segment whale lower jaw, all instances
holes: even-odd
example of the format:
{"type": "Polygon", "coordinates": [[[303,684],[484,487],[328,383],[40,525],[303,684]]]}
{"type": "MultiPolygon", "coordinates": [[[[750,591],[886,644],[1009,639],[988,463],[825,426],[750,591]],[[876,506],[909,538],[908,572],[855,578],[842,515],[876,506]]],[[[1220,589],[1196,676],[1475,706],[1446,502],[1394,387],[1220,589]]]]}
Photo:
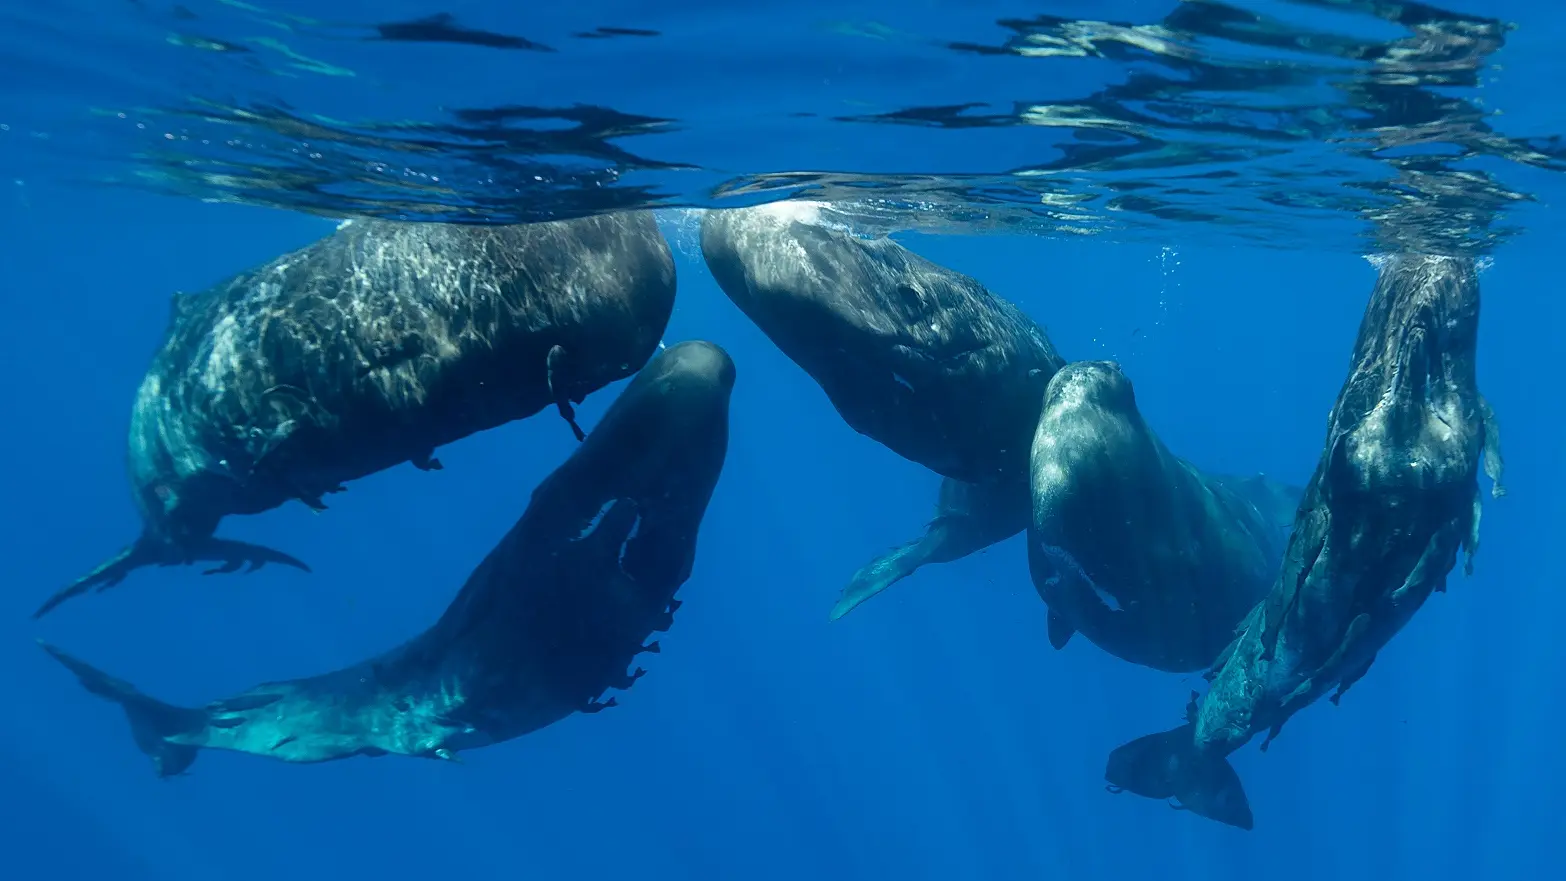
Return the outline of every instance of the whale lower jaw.
{"type": "Polygon", "coordinates": [[[1123,607],[1115,596],[1099,585],[1086,571],[1072,554],[1061,546],[1043,543],[1036,545],[1041,553],[1052,565],[1056,573],[1045,580],[1049,587],[1056,587],[1066,583],[1061,573],[1068,574],[1072,583],[1088,588],[1098,601],[1111,611],[1123,611],[1123,607]]]}

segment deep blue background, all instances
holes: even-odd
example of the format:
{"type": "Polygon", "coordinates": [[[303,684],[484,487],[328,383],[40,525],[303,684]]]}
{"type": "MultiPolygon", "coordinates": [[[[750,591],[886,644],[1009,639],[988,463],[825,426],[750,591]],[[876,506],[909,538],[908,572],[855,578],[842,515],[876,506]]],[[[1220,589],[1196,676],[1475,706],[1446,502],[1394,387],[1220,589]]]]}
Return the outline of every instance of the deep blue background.
{"type": "MultiPolygon", "coordinates": [[[[8,466],[3,524],[6,591],[0,597],[0,851],[4,878],[227,879],[451,878],[638,879],[1241,879],[1538,878],[1560,870],[1562,755],[1562,578],[1552,560],[1563,524],[1559,339],[1564,319],[1550,242],[1523,239],[1485,273],[1480,382],[1501,417],[1511,495],[1486,504],[1476,573],[1433,599],[1341,706],[1317,705],[1293,720],[1267,755],[1250,748],[1235,756],[1258,817],[1249,835],[1101,788],[1104,755],[1123,740],[1176,723],[1194,678],[1165,675],[1115,661],[1082,640],[1052,652],[1019,538],[957,564],[928,569],[834,625],[826,614],[845,579],[874,553],[918,533],[932,506],[937,479],[844,426],[823,394],[722,296],[695,255],[690,227],[665,226],[679,254],[679,300],[666,340],[708,338],[724,345],[739,364],[730,453],[674,628],[619,708],[468,755],[463,766],[390,757],[297,767],[230,753],[203,753],[188,778],[157,782],[116,708],[90,695],[32,644],[42,636],[163,699],[189,704],[360,660],[426,627],[575,442],[548,414],[442,448],[443,473],[403,467],[355,483],[318,517],[299,505],[224,523],[223,533],[295,552],[316,569],[204,578],[194,570],[143,570],[112,592],[72,602],[39,624],[27,617],[44,597],[130,540],[138,529],[122,466],[130,398],[165,325],[170,291],[199,289],[330,231],[328,220],[110,191],[57,191],[33,183],[0,206],[0,376],[7,377],[0,459],[8,466]]],[[[908,237],[917,252],[975,276],[1043,322],[1066,358],[1119,358],[1133,378],[1142,409],[1172,449],[1207,468],[1309,478],[1374,272],[1353,254],[1116,245],[1088,240],[908,237]]],[[[582,407],[589,425],[619,390],[614,386],[582,407]]]]}

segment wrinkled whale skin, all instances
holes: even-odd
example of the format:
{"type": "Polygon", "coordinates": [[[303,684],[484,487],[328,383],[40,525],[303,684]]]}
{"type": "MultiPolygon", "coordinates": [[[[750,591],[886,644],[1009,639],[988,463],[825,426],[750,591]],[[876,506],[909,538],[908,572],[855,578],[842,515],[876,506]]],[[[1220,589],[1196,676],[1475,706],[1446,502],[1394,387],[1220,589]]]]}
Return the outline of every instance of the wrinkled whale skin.
{"type": "Polygon", "coordinates": [[[1263,732],[1263,750],[1290,717],[1329,693],[1334,704],[1369,671],[1377,656],[1434,593],[1442,591],[1461,551],[1468,572],[1478,543],[1481,463],[1492,482],[1492,495],[1502,494],[1499,428],[1475,378],[1480,297],[1477,271],[1472,259],[1405,254],[1379,258],[1378,276],[1355,342],[1348,376],[1331,411],[1324,449],[1301,504],[1280,571],[1267,597],[1248,615],[1236,638],[1206,675],[1212,684],[1199,702],[1193,694],[1184,726],[1129,742],[1110,753],[1105,776],[1111,789],[1159,799],[1175,798],[1183,809],[1245,830],[1253,827],[1253,815],[1241,781],[1226,757],[1263,732]]]}
{"type": "Polygon", "coordinates": [[[175,296],[168,330],[136,395],[130,422],[127,467],[144,530],[138,542],[52,598],[37,614],[91,588],[106,589],[140,566],[217,561],[225,572],[272,562],[307,568],[301,561],[271,549],[212,537],[223,516],[262,513],[295,498],[323,510],[322,498],[348,482],[406,462],[434,470],[436,448],[556,405],[575,428],[571,404],[639,369],[655,351],[673,309],[676,281],[672,254],[651,212],[630,212],[557,222],[500,226],[356,220],[318,241],[199,293],[175,296]]]}
{"type": "Polygon", "coordinates": [[[475,570],[434,626],[399,647],[351,667],[314,677],[265,684],[197,709],[169,706],[47,644],[44,649],[75,673],[89,691],[123,706],[136,742],[161,776],[182,774],[202,749],[228,749],[300,764],[390,754],[451,760],[458,752],[513,739],[579,712],[595,713],[616,702],[596,700],[607,689],[627,689],[644,671],[625,672],[635,655],[660,648],[645,639],[672,626],[676,592],[691,575],[700,525],[726,459],[730,399],[736,376],[733,362],[719,346],[697,340],[665,349],[629,384],[585,442],[535,489],[521,518],[475,570]]]}
{"type": "Polygon", "coordinates": [[[1023,312],[970,277],[931,262],[890,239],[865,239],[799,218],[799,211],[785,204],[704,211],[700,244],[706,265],[726,296],[789,358],[816,380],[847,425],[906,459],[955,480],[978,484],[1026,479],[1029,438],[1046,383],[1063,362],[1044,332],[1023,312]]]}
{"type": "Polygon", "coordinates": [[[1032,444],[1032,515],[1028,530],[1028,558],[1032,582],[1049,609],[1049,639],[1058,650],[1077,632],[1116,657],[1168,673],[1205,669],[1231,640],[1238,624],[1268,590],[1280,559],[1300,492],[1263,476],[1210,475],[1169,451],[1139,412],[1131,381],[1113,361],[1085,361],[1068,363],[1051,379],[1032,444]]]}

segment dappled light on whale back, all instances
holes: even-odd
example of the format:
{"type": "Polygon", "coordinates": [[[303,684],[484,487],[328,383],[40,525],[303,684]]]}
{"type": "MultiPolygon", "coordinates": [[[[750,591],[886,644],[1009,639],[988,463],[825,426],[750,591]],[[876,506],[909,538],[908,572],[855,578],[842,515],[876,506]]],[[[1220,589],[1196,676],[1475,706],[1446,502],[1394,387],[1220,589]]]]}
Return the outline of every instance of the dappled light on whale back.
{"type": "Polygon", "coordinates": [[[1364,240],[1442,253],[1482,253],[1514,233],[1566,165],[1559,132],[1507,126],[1508,89],[1527,85],[1531,60],[1508,48],[1511,23],[1413,2],[1212,0],[1108,6],[1101,21],[1047,14],[1000,18],[986,5],[883,9],[890,21],[821,21],[810,5],[734,8],[718,32],[697,11],[563,9],[544,22],[495,6],[482,23],[447,14],[322,20],[256,4],[142,2],[93,8],[61,30],[16,13],[0,42],[0,61],[21,72],[47,70],[38,53],[106,44],[110,51],[45,105],[0,103],[0,141],[64,176],[217,200],[276,206],[333,217],[356,215],[482,223],[542,220],[642,207],[746,205],[791,198],[832,201],[861,228],[1111,236],[1165,242],[1194,235],[1286,248],[1363,249],[1364,240]],[[836,57],[845,63],[825,80],[765,50],[783,40],[812,46],[812,67],[836,57]],[[435,81],[408,59],[432,46],[454,67],[483,67],[484,77],[435,81]],[[618,81],[603,73],[624,68],[648,73],[618,81]]]}
{"type": "Polygon", "coordinates": [[[1561,448],[1557,224],[1533,222],[1566,169],[1549,90],[1519,116],[1509,92],[1543,39],[1509,25],[1528,0],[1228,0],[963,0],[427,5],[428,0],[63,0],[0,11],[0,60],[26,88],[0,93],[0,146],[34,203],[7,213],[12,414],[11,631],[0,630],[0,663],[12,691],[0,790],[18,793],[13,874],[123,878],[103,857],[138,856],[159,879],[431,876],[688,879],[1158,878],[1169,881],[1528,877],[1523,860],[1548,862],[1560,813],[1530,794],[1566,770],[1552,672],[1566,662],[1551,555],[1566,474],[1561,448]]]}

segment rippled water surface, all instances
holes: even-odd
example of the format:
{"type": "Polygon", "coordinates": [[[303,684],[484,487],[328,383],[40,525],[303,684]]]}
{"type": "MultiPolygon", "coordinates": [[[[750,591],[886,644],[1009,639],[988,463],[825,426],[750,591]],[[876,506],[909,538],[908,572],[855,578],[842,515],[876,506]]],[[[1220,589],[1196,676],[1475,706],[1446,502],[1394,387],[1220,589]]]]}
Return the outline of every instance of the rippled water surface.
{"type": "Polygon", "coordinates": [[[1558,25],[1489,16],[1539,17],[1536,6],[1463,0],[1446,7],[1376,0],[832,3],[602,2],[563,4],[189,0],[60,0],[47,4],[8,4],[0,24],[0,59],[30,88],[7,91],[0,106],[0,143],[11,166],[39,174],[290,208],[331,216],[365,214],[478,222],[542,219],[639,205],[707,206],[800,196],[837,200],[844,217],[867,229],[930,228],[1165,239],[1192,231],[1279,246],[1364,249],[1366,235],[1434,251],[1486,250],[1530,224],[1566,164],[1560,121],[1544,87],[1560,69],[1551,51],[1558,25]]]}
{"type": "MultiPolygon", "coordinates": [[[[0,374],[10,378],[0,460],[9,464],[0,658],[8,693],[0,717],[0,875],[24,881],[401,881],[406,878],[562,881],[969,881],[1543,881],[1561,875],[1562,809],[1566,581],[1552,555],[1566,524],[1560,405],[1559,225],[1547,211],[1566,183],[1566,2],[1555,0],[857,0],[571,0],[0,0],[0,374]],[[370,215],[480,224],[558,218],[637,206],[661,207],[679,287],[663,338],[718,343],[737,364],[729,449],[675,627],[619,710],[561,723],[454,763],[384,757],[304,767],[211,752],[182,780],[158,782],[122,715],[33,644],[42,637],[164,701],[192,707],[251,686],[343,667],[396,646],[432,623],[578,441],[553,410],[441,447],[435,475],[405,463],[331,494],[321,515],[300,503],[225,521],[223,536],[286,550],[313,567],[207,577],[195,566],[160,568],[37,622],[32,611],[143,527],[125,471],[132,405],[179,303],[328,235],[339,218],[370,215]],[[1326,417],[1343,385],[1381,251],[1472,253],[1484,275],[1478,383],[1501,428],[1508,494],[1484,500],[1474,574],[1458,567],[1338,708],[1325,699],[1298,715],[1267,754],[1252,746],[1235,760],[1257,817],[1248,833],[1103,786],[1111,748],[1177,724],[1203,679],[1120,661],[1081,636],[1057,651],[1021,533],[965,560],[935,564],[841,622],[828,615],[861,566],[926,532],[941,494],[939,476],[853,429],[816,380],[725,292],[698,246],[697,208],[783,200],[864,233],[892,232],[919,256],[968,276],[1036,321],[1064,360],[1119,363],[1158,442],[1196,468],[1305,486],[1327,445],[1326,417]]],[[[581,401],[579,422],[596,427],[618,390],[581,401]]]]}

